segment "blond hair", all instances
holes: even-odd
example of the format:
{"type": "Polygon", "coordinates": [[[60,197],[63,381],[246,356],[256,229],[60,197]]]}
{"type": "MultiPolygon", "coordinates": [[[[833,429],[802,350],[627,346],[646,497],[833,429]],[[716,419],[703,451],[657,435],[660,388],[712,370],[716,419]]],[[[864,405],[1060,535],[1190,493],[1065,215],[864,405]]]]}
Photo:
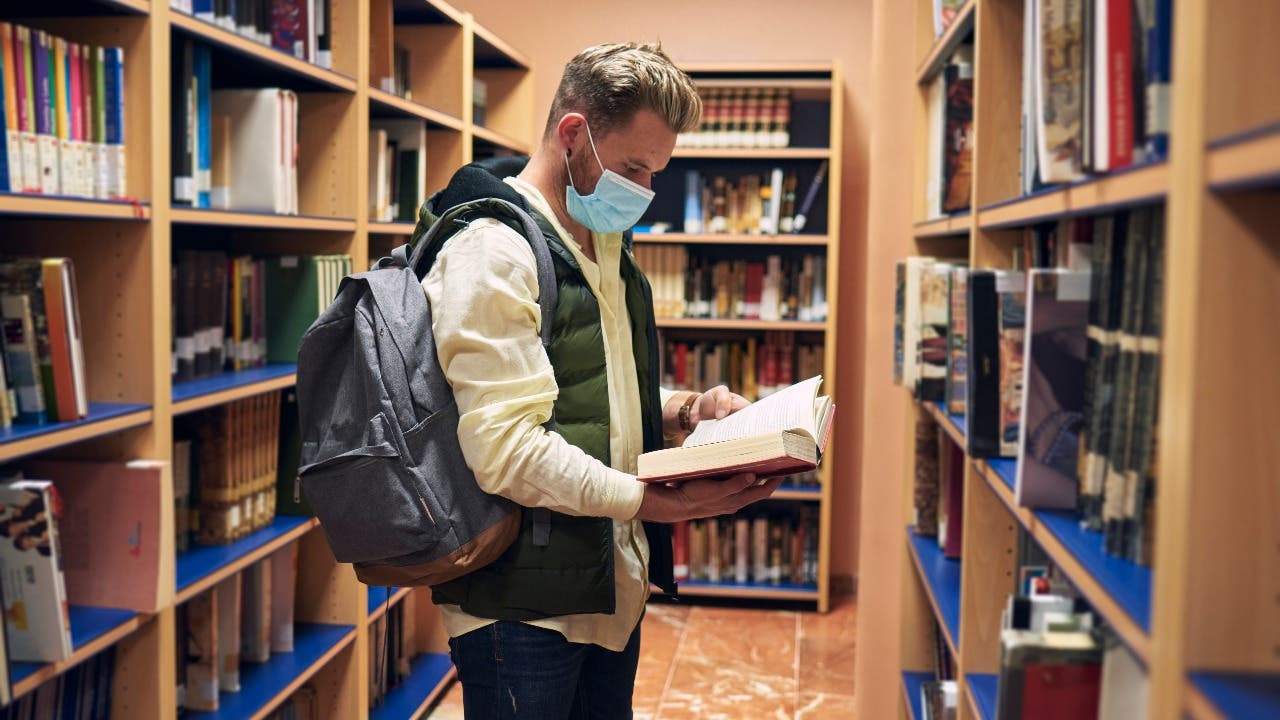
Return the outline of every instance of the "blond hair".
{"type": "Polygon", "coordinates": [[[603,135],[630,122],[639,109],[649,109],[661,116],[672,131],[678,133],[690,131],[698,125],[702,110],[701,100],[691,78],[677,67],[663,51],[659,43],[617,43],[599,45],[585,49],[567,64],[553,100],[545,131],[549,135],[567,112],[583,113],[596,136],[603,135]]]}

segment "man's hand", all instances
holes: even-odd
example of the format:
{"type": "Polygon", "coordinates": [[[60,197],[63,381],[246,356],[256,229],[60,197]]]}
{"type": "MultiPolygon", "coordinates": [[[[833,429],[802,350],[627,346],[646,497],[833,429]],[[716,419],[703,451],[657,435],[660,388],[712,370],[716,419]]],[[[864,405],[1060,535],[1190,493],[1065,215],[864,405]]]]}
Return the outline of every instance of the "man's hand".
{"type": "Polygon", "coordinates": [[[695,429],[699,420],[712,419],[721,419],[748,406],[750,402],[740,395],[732,392],[724,385],[719,385],[702,393],[690,410],[690,427],[695,429]]]}
{"type": "Polygon", "coordinates": [[[769,497],[781,483],[781,478],[773,478],[760,485],[755,474],[740,474],[726,479],[699,479],[687,481],[674,486],[651,484],[646,486],[641,504],[635,519],[667,523],[732,514],[750,504],[769,497]]]}

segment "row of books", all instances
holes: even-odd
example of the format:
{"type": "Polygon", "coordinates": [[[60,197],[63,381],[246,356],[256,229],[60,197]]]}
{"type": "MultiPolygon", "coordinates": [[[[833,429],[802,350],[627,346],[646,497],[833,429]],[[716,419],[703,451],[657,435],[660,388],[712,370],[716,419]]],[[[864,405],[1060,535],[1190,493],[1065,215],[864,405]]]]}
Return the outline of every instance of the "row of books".
{"type": "Polygon", "coordinates": [[[1104,532],[1107,552],[1144,565],[1151,563],[1155,488],[1154,449],[1158,408],[1163,290],[1163,207],[1150,207],[1028,230],[1025,254],[1037,267],[1030,270],[966,270],[955,263],[913,257],[900,264],[895,341],[895,380],[911,388],[921,401],[946,402],[949,411],[966,413],[967,451],[971,457],[1018,457],[1016,497],[1025,507],[1078,509],[1084,527],[1104,532]],[[1065,257],[1067,267],[1047,267],[1065,257]]]}
{"type": "Polygon", "coordinates": [[[953,679],[946,680],[934,680],[923,683],[920,688],[923,714],[923,720],[957,720],[959,704],[958,693],[959,689],[957,681],[953,679]]]}
{"type": "MultiPolygon", "coordinates": [[[[109,647],[43,683],[35,689],[0,710],[0,720],[48,720],[54,718],[71,718],[77,720],[107,720],[111,717],[115,664],[115,647],[109,647]]],[[[8,684],[7,674],[3,684],[8,684]]]]}
{"type": "Polygon", "coordinates": [[[179,420],[179,437],[174,444],[175,525],[179,552],[185,550],[193,539],[207,545],[229,544],[271,524],[275,516],[280,450],[281,394],[272,392],[234,401],[179,420]]]}
{"type": "Polygon", "coordinates": [[[948,63],[929,86],[927,104],[929,125],[928,129],[926,199],[926,216],[930,218],[968,210],[971,205],[971,191],[973,182],[974,112],[973,45],[962,45],[954,54],[948,63]]]}
{"type": "Polygon", "coordinates": [[[762,585],[799,584],[817,584],[818,567],[818,520],[816,506],[800,505],[784,511],[744,511],[735,515],[681,522],[675,525],[673,547],[677,582],[688,580],[762,585]]]}
{"type": "Polygon", "coordinates": [[[35,424],[75,421],[88,415],[85,358],[74,267],[70,257],[12,259],[0,263],[0,314],[3,320],[3,361],[0,365],[0,426],[9,427],[12,423],[35,424]]]}
{"type": "Polygon", "coordinates": [[[964,6],[965,0],[932,0],[933,18],[934,31],[936,36],[941,36],[958,17],[960,8],[964,6]]]}
{"type": "Polygon", "coordinates": [[[302,335],[337,293],[341,281],[352,269],[349,255],[313,255],[268,257],[230,256],[220,251],[178,250],[172,270],[173,346],[171,370],[174,382],[185,382],[229,371],[241,370],[271,363],[295,363],[302,335]]]}
{"type": "Polygon", "coordinates": [[[4,570],[4,643],[8,661],[55,662],[70,660],[73,651],[69,605],[130,609],[142,612],[155,612],[160,591],[159,529],[166,463],[139,459],[131,462],[31,461],[7,469],[0,490],[0,565],[4,570]]]}
{"type": "Polygon", "coordinates": [[[419,207],[426,201],[427,144],[425,123],[420,120],[403,120],[371,119],[370,123],[369,142],[369,216],[372,221],[416,221],[419,207]]]}
{"type": "Polygon", "coordinates": [[[5,141],[0,144],[0,192],[22,192],[104,199],[127,197],[124,125],[124,53],[121,47],[105,47],[70,41],[38,29],[0,21],[0,126],[5,130],[5,141]]]}
{"type": "MultiPolygon", "coordinates": [[[[413,602],[407,599],[391,607],[369,627],[369,656],[368,669],[370,685],[369,708],[373,710],[382,704],[389,692],[407,679],[410,673],[410,665],[416,654],[416,618],[411,606],[413,602]]],[[[382,593],[386,588],[371,588],[370,592],[382,593]]]]}
{"type": "Polygon", "coordinates": [[[784,148],[790,145],[791,91],[786,87],[773,88],[761,87],[727,88],[699,88],[703,106],[699,129],[678,135],[676,147],[721,148],[784,148]]]}
{"type": "Polygon", "coordinates": [[[717,259],[714,252],[699,252],[682,245],[645,244],[635,248],[636,259],[652,284],[656,315],[660,318],[713,318],[722,319],[826,321],[828,309],[826,298],[826,255],[821,253],[770,254],[756,259],[717,259]]]}
{"type": "Polygon", "coordinates": [[[825,179],[829,161],[822,161],[804,196],[797,205],[797,174],[775,167],[763,175],[749,174],[730,179],[719,174],[708,182],[697,170],[686,170],[683,232],[690,234],[737,234],[760,235],[797,234],[803,231],[809,214],[825,179]]]}
{"type": "Polygon", "coordinates": [[[1001,645],[997,700],[997,718],[1017,720],[1096,718],[1100,720],[1122,720],[1147,716],[1148,682],[1146,671],[1110,628],[1100,624],[1095,614],[1029,535],[1020,528],[1018,584],[1002,611],[1000,639],[1001,645]]]}
{"type": "Polygon", "coordinates": [[[173,203],[177,205],[298,215],[298,95],[294,91],[278,88],[212,90],[213,63],[210,46],[186,38],[173,47],[171,161],[173,177],[173,203]]]}
{"type": "Polygon", "coordinates": [[[300,59],[325,68],[332,68],[331,38],[332,33],[330,0],[169,0],[171,8],[218,26],[261,44],[269,46],[300,59]]]}
{"type": "Polygon", "coordinates": [[[1022,189],[1026,194],[1044,185],[1076,181],[1091,173],[1103,173],[1167,158],[1170,115],[1173,0],[1033,0],[1027,3],[1024,14],[1022,189]]]}
{"type": "Polygon", "coordinates": [[[950,440],[950,436],[929,417],[921,412],[917,417],[915,429],[915,459],[913,491],[914,525],[916,534],[924,536],[935,536],[946,558],[960,559],[963,527],[965,455],[963,449],[950,440]]]}
{"type": "Polygon", "coordinates": [[[662,349],[662,375],[664,386],[672,389],[700,391],[723,384],[752,401],[766,397],[803,379],[822,374],[824,358],[824,346],[820,343],[797,343],[794,332],[770,331],[764,334],[763,341],[753,336],[738,340],[695,342],[667,340],[662,349]]]}
{"type": "Polygon", "coordinates": [[[294,649],[295,589],[298,559],[297,544],[291,543],[178,606],[176,614],[177,701],[179,710],[217,711],[219,707],[219,692],[233,693],[241,691],[240,668],[242,663],[262,663],[268,661],[273,653],[291,653],[294,649]]]}

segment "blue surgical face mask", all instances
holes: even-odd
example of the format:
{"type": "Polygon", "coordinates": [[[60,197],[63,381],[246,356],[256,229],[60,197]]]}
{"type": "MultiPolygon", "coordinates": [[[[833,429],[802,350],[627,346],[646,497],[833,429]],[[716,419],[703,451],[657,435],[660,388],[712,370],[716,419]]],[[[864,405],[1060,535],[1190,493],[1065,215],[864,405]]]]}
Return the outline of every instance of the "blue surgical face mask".
{"type": "MultiPolygon", "coordinates": [[[[583,196],[575,189],[570,169],[569,174],[569,184],[566,188],[566,203],[569,214],[582,225],[597,233],[615,233],[627,230],[638,222],[654,197],[654,192],[607,169],[601,163],[592,138],[589,126],[587,126],[588,138],[597,161],[601,168],[602,174],[592,194],[583,196]]],[[[565,159],[567,171],[569,166],[567,153],[565,159]]]]}

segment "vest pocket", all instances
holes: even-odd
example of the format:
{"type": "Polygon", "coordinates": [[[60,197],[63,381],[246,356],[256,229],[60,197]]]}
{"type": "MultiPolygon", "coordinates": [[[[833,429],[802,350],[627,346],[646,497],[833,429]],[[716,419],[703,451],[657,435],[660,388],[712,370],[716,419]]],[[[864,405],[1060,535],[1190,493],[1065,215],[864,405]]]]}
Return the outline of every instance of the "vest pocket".
{"type": "Polygon", "coordinates": [[[380,414],[371,420],[367,439],[379,442],[355,448],[301,468],[299,475],[307,500],[317,514],[338,562],[371,562],[432,549],[440,539],[442,528],[437,525],[437,512],[421,479],[388,438],[386,419],[380,414]]]}

